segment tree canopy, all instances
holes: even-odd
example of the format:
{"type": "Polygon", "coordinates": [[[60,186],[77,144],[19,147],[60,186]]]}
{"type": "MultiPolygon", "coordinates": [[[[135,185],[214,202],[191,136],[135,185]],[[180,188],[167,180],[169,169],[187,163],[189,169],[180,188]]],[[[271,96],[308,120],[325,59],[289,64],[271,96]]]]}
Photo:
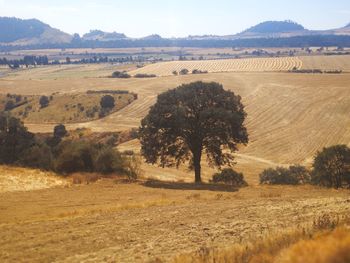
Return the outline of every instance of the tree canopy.
{"type": "Polygon", "coordinates": [[[350,185],[350,148],[345,145],[338,145],[326,148],[325,148],[320,152],[318,152],[314,160],[313,167],[312,179],[313,183],[329,187],[340,188],[345,184],[350,185]]]}
{"type": "Polygon", "coordinates": [[[221,167],[225,165],[230,166],[234,163],[232,153],[237,150],[238,144],[248,144],[248,134],[244,124],[246,113],[240,97],[229,91],[224,90],[223,85],[213,82],[209,83],[201,82],[188,83],[159,95],[156,103],[151,109],[148,115],[142,120],[140,130],[141,152],[148,163],[157,164],[163,167],[168,166],[178,166],[182,163],[189,161],[190,167],[195,169],[195,182],[201,182],[201,159],[203,151],[206,154],[208,163],[213,166],[221,167]]]}

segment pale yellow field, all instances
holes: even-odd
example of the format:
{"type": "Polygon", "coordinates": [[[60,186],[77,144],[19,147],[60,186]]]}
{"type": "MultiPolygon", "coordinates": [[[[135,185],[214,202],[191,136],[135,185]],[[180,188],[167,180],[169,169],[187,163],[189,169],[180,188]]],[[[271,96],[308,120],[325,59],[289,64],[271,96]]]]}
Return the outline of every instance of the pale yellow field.
{"type": "Polygon", "coordinates": [[[294,68],[300,69],[302,66],[302,61],[296,57],[286,57],[284,58],[261,58],[239,59],[208,60],[198,61],[175,61],[151,64],[139,69],[130,72],[131,75],[142,74],[155,74],[158,76],[169,76],[173,74],[173,70],[179,72],[183,69],[188,69],[191,73],[194,69],[211,72],[255,72],[278,71],[286,71],[291,70],[294,68]]]}
{"type": "Polygon", "coordinates": [[[55,187],[62,187],[70,185],[69,181],[63,178],[58,176],[51,172],[46,172],[34,169],[29,169],[13,167],[4,166],[0,166],[0,194],[6,192],[31,191],[33,190],[44,189],[55,187]]]}
{"type": "Polygon", "coordinates": [[[313,56],[301,57],[301,59],[303,63],[302,69],[311,69],[332,70],[342,70],[346,72],[350,72],[350,55],[341,55],[337,56],[313,56]]]}

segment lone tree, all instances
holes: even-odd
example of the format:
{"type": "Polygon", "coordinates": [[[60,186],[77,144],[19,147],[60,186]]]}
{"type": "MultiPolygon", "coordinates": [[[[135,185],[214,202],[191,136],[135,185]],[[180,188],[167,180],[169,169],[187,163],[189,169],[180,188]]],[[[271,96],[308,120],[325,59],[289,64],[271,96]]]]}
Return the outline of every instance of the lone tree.
{"type": "Polygon", "coordinates": [[[350,148],[345,145],[337,145],[327,148],[323,148],[322,152],[318,152],[313,164],[312,182],[324,186],[338,188],[342,187],[344,183],[350,185],[350,148]]]}
{"type": "Polygon", "coordinates": [[[67,131],[65,126],[62,124],[58,124],[60,125],[56,125],[54,128],[54,134],[53,134],[55,138],[57,138],[61,139],[65,136],[67,135],[67,131]]]}
{"type": "Polygon", "coordinates": [[[143,119],[139,130],[141,143],[141,151],[147,162],[165,167],[177,166],[189,160],[190,168],[194,168],[195,172],[195,182],[201,182],[201,159],[203,151],[207,156],[207,159],[210,165],[220,167],[224,165],[232,165],[234,160],[232,153],[237,150],[237,144],[248,144],[248,136],[247,131],[243,124],[246,116],[241,100],[241,96],[236,96],[233,92],[224,90],[223,86],[217,83],[196,82],[183,85],[159,95],[156,103],[151,109],[148,115],[143,119]]]}
{"type": "Polygon", "coordinates": [[[49,104],[49,98],[46,96],[41,96],[39,102],[39,103],[42,109],[43,108],[44,108],[48,106],[49,104]]]}
{"type": "Polygon", "coordinates": [[[115,107],[115,100],[113,96],[109,95],[106,95],[101,98],[100,104],[103,109],[110,109],[115,107]]]}

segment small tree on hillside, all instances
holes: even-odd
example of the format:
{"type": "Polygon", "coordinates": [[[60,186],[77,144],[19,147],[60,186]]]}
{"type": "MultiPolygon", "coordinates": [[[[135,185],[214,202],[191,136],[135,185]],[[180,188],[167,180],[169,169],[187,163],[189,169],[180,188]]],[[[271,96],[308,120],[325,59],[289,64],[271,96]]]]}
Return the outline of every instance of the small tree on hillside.
{"type": "Polygon", "coordinates": [[[350,184],[350,148],[345,145],[338,145],[327,148],[323,148],[322,152],[318,152],[315,158],[313,165],[312,181],[313,183],[329,187],[340,188],[345,183],[350,184]]]}
{"type": "Polygon", "coordinates": [[[241,96],[236,96],[233,92],[224,90],[223,86],[217,83],[194,82],[190,84],[186,84],[174,89],[159,95],[156,103],[151,109],[148,115],[142,120],[139,132],[142,147],[141,152],[148,163],[159,164],[163,167],[168,166],[179,166],[182,162],[190,161],[190,167],[195,169],[195,182],[201,182],[201,159],[204,151],[210,164],[220,167],[224,165],[233,165],[233,157],[232,153],[237,150],[237,144],[245,144],[249,141],[247,131],[243,124],[246,116],[241,100],[241,96]]]}
{"type": "Polygon", "coordinates": [[[189,70],[187,69],[183,69],[178,73],[181,75],[187,75],[189,72],[189,70]]]}
{"type": "Polygon", "coordinates": [[[115,100],[113,96],[109,95],[106,95],[101,98],[100,104],[103,109],[110,109],[115,107],[115,100]]]}
{"type": "Polygon", "coordinates": [[[59,124],[54,127],[54,134],[53,134],[55,138],[61,139],[65,136],[67,135],[67,131],[65,126],[63,124],[59,124]]]}
{"type": "Polygon", "coordinates": [[[39,102],[39,103],[42,109],[43,108],[44,108],[48,106],[49,104],[49,98],[46,96],[41,96],[39,102]]]}

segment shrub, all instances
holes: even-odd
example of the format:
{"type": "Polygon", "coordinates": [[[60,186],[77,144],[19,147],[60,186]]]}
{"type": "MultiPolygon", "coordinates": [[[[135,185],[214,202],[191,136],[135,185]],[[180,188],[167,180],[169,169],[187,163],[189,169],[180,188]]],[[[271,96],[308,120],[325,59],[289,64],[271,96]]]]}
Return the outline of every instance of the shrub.
{"type": "Polygon", "coordinates": [[[48,106],[49,104],[49,98],[46,96],[41,96],[39,102],[39,103],[42,109],[43,108],[44,108],[48,106]]]}
{"type": "Polygon", "coordinates": [[[55,170],[60,173],[67,174],[77,172],[94,172],[94,156],[96,156],[96,148],[95,146],[83,141],[66,141],[61,143],[55,163],[55,170]]]}
{"type": "Polygon", "coordinates": [[[141,176],[142,175],[141,162],[141,157],[137,155],[124,155],[123,157],[124,161],[123,168],[124,173],[128,176],[129,180],[134,180],[141,176]]]}
{"type": "Polygon", "coordinates": [[[154,74],[137,74],[133,77],[138,78],[154,78],[157,76],[154,74]]]}
{"type": "Polygon", "coordinates": [[[179,73],[175,70],[171,73],[175,76],[179,75],[177,74],[179,73]]]}
{"type": "Polygon", "coordinates": [[[204,74],[208,73],[208,71],[204,71],[196,69],[194,69],[193,71],[192,69],[192,74],[204,74]]]}
{"type": "Polygon", "coordinates": [[[306,168],[301,166],[291,166],[288,168],[278,167],[275,169],[270,168],[263,171],[260,175],[260,183],[263,184],[267,184],[288,185],[292,185],[305,184],[310,182],[310,175],[306,168]]]}
{"type": "Polygon", "coordinates": [[[110,147],[103,149],[98,153],[95,163],[95,171],[104,174],[110,174],[116,172],[123,172],[123,160],[119,152],[118,152],[114,150],[110,147]]]}
{"type": "Polygon", "coordinates": [[[345,145],[337,145],[327,148],[323,148],[322,152],[318,152],[314,160],[313,166],[312,179],[312,183],[323,186],[330,187],[339,188],[345,185],[350,186],[350,148],[345,145]]]}
{"type": "Polygon", "coordinates": [[[4,111],[5,110],[6,111],[9,111],[15,108],[15,104],[12,100],[8,100],[5,105],[4,111]]]}
{"type": "Polygon", "coordinates": [[[131,76],[127,73],[124,71],[125,72],[116,71],[112,73],[112,78],[130,78],[131,76]]]}
{"type": "Polygon", "coordinates": [[[50,147],[45,144],[37,144],[26,150],[22,156],[19,161],[20,164],[26,166],[26,167],[37,168],[47,170],[52,170],[53,166],[53,158],[52,153],[50,147]]]}
{"type": "Polygon", "coordinates": [[[183,69],[178,73],[181,75],[187,75],[189,72],[189,70],[187,69],[183,69]]]}
{"type": "Polygon", "coordinates": [[[65,126],[62,124],[58,124],[60,125],[56,125],[54,128],[54,137],[62,139],[60,138],[62,138],[67,135],[67,131],[65,126]]]}
{"type": "Polygon", "coordinates": [[[242,187],[247,186],[247,184],[242,173],[239,173],[230,168],[228,168],[223,170],[219,173],[214,174],[212,179],[211,182],[216,183],[220,183],[232,185],[238,187],[242,187]]]}
{"type": "Polygon", "coordinates": [[[102,97],[100,101],[100,104],[103,109],[110,109],[115,107],[115,100],[113,96],[109,95],[106,95],[102,97]]]}

